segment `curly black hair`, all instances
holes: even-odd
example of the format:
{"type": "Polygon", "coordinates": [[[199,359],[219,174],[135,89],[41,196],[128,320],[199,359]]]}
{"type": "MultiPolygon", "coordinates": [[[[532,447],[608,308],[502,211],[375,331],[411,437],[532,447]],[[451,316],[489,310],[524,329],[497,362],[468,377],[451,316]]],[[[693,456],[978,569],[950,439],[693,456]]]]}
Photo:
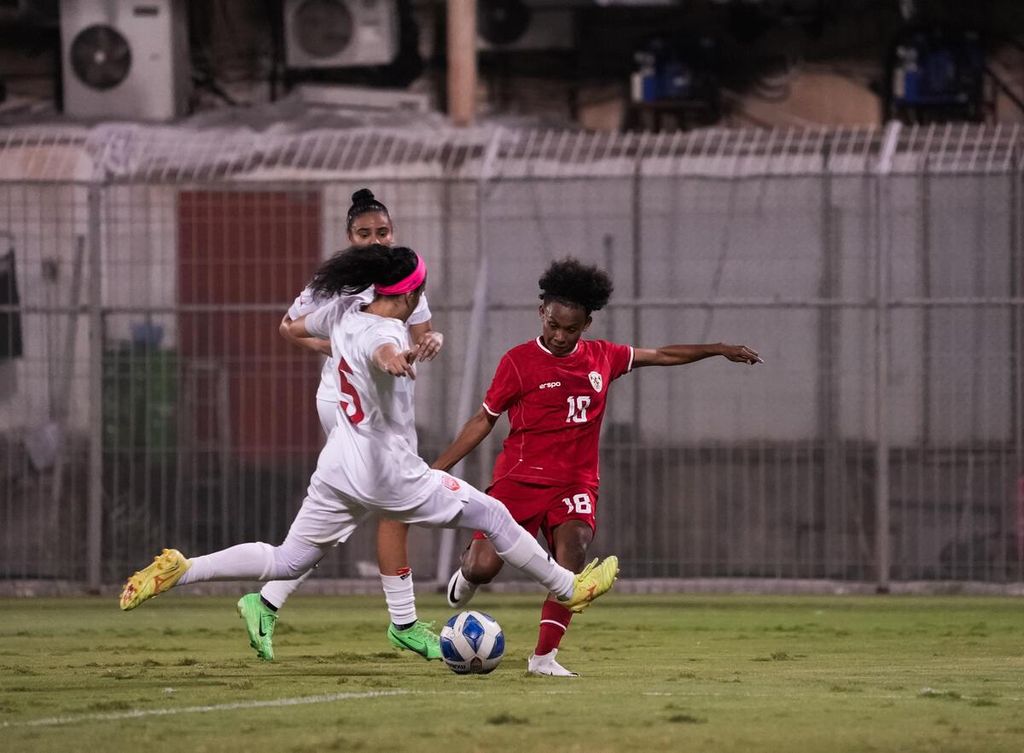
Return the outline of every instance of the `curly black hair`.
{"type": "Polygon", "coordinates": [[[599,310],[606,305],[613,291],[613,283],[607,272],[594,265],[587,265],[572,256],[551,263],[539,279],[539,284],[541,291],[540,298],[546,303],[554,301],[584,309],[588,316],[594,311],[599,310]]]}

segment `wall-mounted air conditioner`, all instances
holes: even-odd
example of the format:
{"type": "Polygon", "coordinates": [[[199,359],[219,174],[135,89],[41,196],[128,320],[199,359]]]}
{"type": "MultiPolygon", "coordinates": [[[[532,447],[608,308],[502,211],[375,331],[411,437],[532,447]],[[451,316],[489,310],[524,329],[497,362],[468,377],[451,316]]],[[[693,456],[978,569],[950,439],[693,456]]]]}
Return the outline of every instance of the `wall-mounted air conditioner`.
{"type": "Polygon", "coordinates": [[[166,120],[187,113],[191,91],[191,76],[185,0],[61,0],[60,11],[64,111],[70,115],[84,118],[166,120]]]}
{"type": "Polygon", "coordinates": [[[565,7],[555,8],[525,3],[520,0],[480,0],[477,11],[477,48],[483,51],[530,51],[571,49],[574,45],[573,11],[565,7]]]}
{"type": "Polygon", "coordinates": [[[395,0],[284,0],[285,60],[287,67],[297,69],[372,66],[390,63],[397,56],[399,41],[398,16],[395,0]]]}

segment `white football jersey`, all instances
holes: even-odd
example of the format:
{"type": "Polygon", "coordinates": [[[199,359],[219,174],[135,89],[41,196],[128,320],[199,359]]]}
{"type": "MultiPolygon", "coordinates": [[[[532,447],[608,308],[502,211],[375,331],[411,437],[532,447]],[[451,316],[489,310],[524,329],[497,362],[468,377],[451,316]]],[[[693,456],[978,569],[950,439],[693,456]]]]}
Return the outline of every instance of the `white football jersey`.
{"type": "MultiPolygon", "coordinates": [[[[294,320],[312,313],[335,299],[331,298],[319,298],[307,287],[297,296],[287,312],[289,317],[294,320]]],[[[316,399],[332,402],[336,402],[340,399],[337,390],[336,367],[333,357],[327,357],[321,372],[321,378],[316,395],[316,399]]],[[[426,295],[422,295],[419,303],[406,323],[410,326],[430,321],[432,317],[426,295]]],[[[353,296],[359,299],[360,304],[368,304],[374,299],[374,289],[371,287],[353,296]]]]}
{"type": "Polygon", "coordinates": [[[349,305],[349,298],[340,298],[306,316],[305,327],[311,335],[330,338],[335,361],[334,388],[339,395],[337,423],[319,457],[317,471],[328,484],[367,503],[396,510],[414,507],[437,486],[431,478],[428,465],[418,456],[414,406],[414,379],[393,377],[372,364],[372,356],[382,345],[391,344],[402,352],[411,346],[407,328],[399,319],[381,317],[362,310],[363,304],[349,305]]]}

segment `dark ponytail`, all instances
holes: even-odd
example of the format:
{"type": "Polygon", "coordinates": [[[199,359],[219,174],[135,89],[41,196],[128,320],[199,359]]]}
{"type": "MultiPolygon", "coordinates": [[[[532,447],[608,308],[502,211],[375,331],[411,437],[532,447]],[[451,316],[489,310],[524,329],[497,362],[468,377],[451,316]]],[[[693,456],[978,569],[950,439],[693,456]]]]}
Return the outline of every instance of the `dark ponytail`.
{"type": "Polygon", "coordinates": [[[354,246],[338,253],[323,263],[314,275],[309,287],[317,297],[324,298],[359,293],[373,285],[389,286],[410,275],[417,267],[417,257],[414,251],[406,247],[390,247],[378,244],[366,246],[354,246]]]}
{"type": "Polygon", "coordinates": [[[376,199],[373,193],[368,188],[363,188],[352,194],[352,204],[349,209],[347,215],[347,230],[351,230],[354,220],[361,215],[370,212],[379,212],[385,215],[390,221],[390,215],[386,206],[376,199]]]}

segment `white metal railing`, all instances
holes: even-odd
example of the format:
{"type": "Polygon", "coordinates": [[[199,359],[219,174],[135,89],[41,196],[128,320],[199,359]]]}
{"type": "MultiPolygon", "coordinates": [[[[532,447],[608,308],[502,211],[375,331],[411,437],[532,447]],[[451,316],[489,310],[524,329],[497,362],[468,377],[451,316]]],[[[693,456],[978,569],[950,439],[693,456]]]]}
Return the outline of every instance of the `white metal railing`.
{"type": "MultiPolygon", "coordinates": [[[[491,169],[501,178],[614,176],[633,171],[727,177],[752,175],[855,174],[873,171],[884,145],[884,131],[877,128],[708,130],[689,133],[600,133],[569,131],[480,128],[465,130],[360,128],[283,133],[230,129],[191,130],[141,125],[102,125],[94,127],[13,127],[0,131],[0,180],[168,183],[204,183],[222,181],[300,180],[453,178],[480,179],[489,142],[498,137],[499,148],[491,169]]],[[[1020,168],[1020,126],[931,125],[902,128],[891,155],[892,172],[908,175],[923,170],[947,173],[994,174],[1020,168]]]]}

